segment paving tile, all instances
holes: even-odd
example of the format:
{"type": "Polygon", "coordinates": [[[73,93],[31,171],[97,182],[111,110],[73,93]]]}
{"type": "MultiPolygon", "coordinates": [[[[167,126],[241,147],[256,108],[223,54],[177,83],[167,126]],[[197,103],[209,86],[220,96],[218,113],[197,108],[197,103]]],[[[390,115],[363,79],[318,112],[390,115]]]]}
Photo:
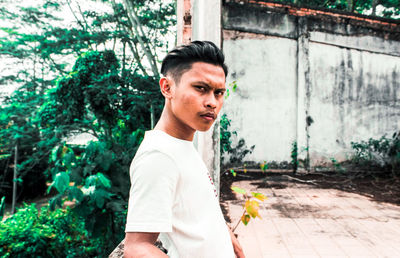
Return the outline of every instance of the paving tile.
{"type": "MultiPolygon", "coordinates": [[[[334,189],[321,189],[313,186],[288,182],[271,182],[267,188],[257,188],[256,181],[240,181],[233,184],[251,191],[262,192],[269,197],[260,207],[260,214],[263,219],[251,220],[248,226],[240,225],[237,230],[239,240],[243,246],[246,256],[250,258],[267,257],[356,257],[400,257],[400,207],[395,205],[376,202],[367,197],[334,189]]],[[[230,215],[233,222],[238,221],[242,213],[241,203],[245,200],[228,202],[230,215]]]]}
{"type": "Polygon", "coordinates": [[[262,256],[265,257],[272,257],[270,256],[279,257],[290,257],[290,254],[282,235],[274,221],[273,217],[270,217],[266,210],[262,210],[261,213],[262,219],[258,219],[251,222],[256,230],[255,231],[256,236],[259,240],[261,247],[262,256]]]}
{"type": "Polygon", "coordinates": [[[309,240],[297,226],[295,222],[290,218],[282,218],[278,219],[274,219],[274,223],[275,223],[280,233],[291,256],[301,256],[318,257],[318,253],[314,249],[309,240]]]}
{"type": "MultiPolygon", "coordinates": [[[[238,235],[238,239],[242,247],[246,257],[262,257],[261,246],[256,236],[255,229],[252,224],[248,224],[248,226],[245,226],[241,223],[234,232],[238,235]]],[[[229,206],[229,211],[233,219],[232,220],[231,226],[235,226],[237,221],[239,220],[242,214],[243,210],[241,205],[230,203],[229,206]]]]}

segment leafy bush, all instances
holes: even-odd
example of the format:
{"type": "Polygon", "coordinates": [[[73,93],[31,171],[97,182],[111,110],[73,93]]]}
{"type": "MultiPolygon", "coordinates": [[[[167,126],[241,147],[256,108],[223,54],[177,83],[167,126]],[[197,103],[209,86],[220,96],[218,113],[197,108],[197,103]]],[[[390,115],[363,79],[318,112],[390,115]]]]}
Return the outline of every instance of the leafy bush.
{"type": "Polygon", "coordinates": [[[50,202],[50,208],[61,207],[63,202],[68,199],[75,202],[74,212],[84,218],[86,227],[91,237],[102,239],[102,255],[109,254],[123,238],[130,184],[129,177],[129,166],[144,135],[144,130],[149,129],[150,123],[149,103],[152,102],[157,116],[161,110],[162,103],[155,79],[132,73],[127,77],[123,77],[115,53],[111,51],[91,51],[79,56],[71,72],[59,80],[55,88],[47,92],[46,100],[39,113],[41,126],[57,134],[63,139],[83,132],[92,134],[97,140],[91,142],[85,146],[76,146],[61,142],[51,150],[48,170],[52,178],[51,188],[56,189],[58,193],[50,202]]]}
{"type": "Polygon", "coordinates": [[[4,100],[0,107],[0,169],[2,172],[0,175],[0,196],[6,196],[6,201],[10,202],[12,198],[12,188],[15,152],[15,148],[18,144],[17,166],[18,170],[18,197],[23,198],[33,198],[44,193],[46,188],[45,184],[46,176],[42,171],[45,171],[48,164],[48,155],[49,151],[58,140],[49,136],[45,141],[39,130],[37,121],[30,116],[37,108],[38,104],[42,101],[42,97],[34,97],[35,92],[32,93],[27,85],[24,91],[17,91],[9,97],[4,100]],[[33,101],[32,98],[38,98],[33,101]]]}
{"type": "Polygon", "coordinates": [[[4,215],[5,207],[5,196],[3,196],[0,201],[0,221],[2,221],[4,215]]]}
{"type": "Polygon", "coordinates": [[[107,254],[123,239],[126,216],[126,209],[130,186],[129,175],[129,167],[131,160],[144,136],[143,130],[138,130],[130,134],[127,133],[123,134],[121,130],[117,132],[122,133],[120,145],[115,142],[113,146],[105,141],[91,142],[82,150],[82,149],[65,145],[54,149],[52,155],[51,161],[54,166],[51,170],[53,175],[53,181],[49,189],[54,188],[59,192],[56,196],[50,200],[50,207],[53,209],[58,206],[62,206],[63,202],[67,199],[75,202],[74,212],[84,219],[85,223],[84,225],[89,233],[90,237],[99,239],[103,242],[102,251],[107,254]]]}
{"type": "Polygon", "coordinates": [[[34,203],[21,208],[13,215],[0,224],[0,257],[92,257],[97,256],[101,247],[100,242],[89,239],[88,233],[84,228],[84,222],[69,209],[58,209],[51,212],[48,206],[42,207],[39,212],[34,203]]]}
{"type": "MultiPolygon", "coordinates": [[[[21,28],[13,26],[4,30],[9,36],[3,48],[13,55],[20,53],[16,65],[29,56],[35,67],[21,67],[20,76],[8,76],[11,83],[20,82],[18,91],[0,107],[0,170],[4,171],[0,176],[0,197],[11,192],[12,184],[13,149],[18,144],[18,195],[29,183],[35,195],[45,192],[45,181],[52,181],[51,190],[57,190],[58,194],[50,200],[50,208],[54,209],[66,200],[72,200],[75,204],[73,214],[84,220],[83,224],[90,237],[103,241],[99,252],[104,256],[123,238],[129,189],[129,165],[143,137],[143,131],[149,129],[161,113],[164,101],[158,87],[157,55],[169,49],[166,39],[175,21],[173,1],[158,1],[133,1],[134,8],[127,10],[123,4],[108,2],[110,11],[98,13],[78,10],[82,19],[65,27],[58,27],[58,17],[53,17],[45,5],[41,8],[21,8],[20,12],[4,14],[7,19],[29,16],[35,20],[33,28],[29,33],[24,29],[28,23],[22,19],[15,19],[21,28]],[[96,140],[85,146],[74,146],[67,144],[67,139],[83,133],[91,134],[96,140]],[[144,28],[146,35],[132,33],[136,27],[144,28]],[[134,23],[129,20],[128,12],[134,12],[137,18],[134,23]],[[66,61],[74,57],[78,57],[73,68],[66,61]],[[81,21],[88,25],[80,30],[81,21]],[[53,55],[63,57],[54,59],[53,55]],[[42,16],[50,19],[43,21],[42,16]]],[[[64,5],[54,4],[56,10],[64,5]]],[[[0,82],[7,81],[1,75],[0,82]]]]}
{"type": "Polygon", "coordinates": [[[296,173],[298,168],[299,163],[298,158],[298,150],[297,141],[295,141],[292,143],[291,156],[291,162],[290,162],[293,167],[293,173],[296,173]]]}
{"type": "Polygon", "coordinates": [[[235,147],[232,144],[232,139],[233,135],[237,136],[237,131],[230,131],[229,129],[231,125],[230,123],[231,121],[226,114],[222,114],[220,121],[220,143],[221,147],[220,149],[221,159],[221,163],[224,163],[225,157],[224,153],[228,154],[229,160],[229,165],[237,165],[241,164],[246,155],[251,154],[256,146],[254,145],[249,148],[247,146],[244,139],[241,137],[235,147]]]}
{"type": "Polygon", "coordinates": [[[220,147],[221,153],[221,159],[223,163],[224,159],[224,158],[223,154],[232,151],[232,142],[231,138],[233,134],[237,136],[237,132],[236,131],[230,132],[229,129],[231,120],[228,119],[226,114],[221,115],[220,124],[220,141],[221,149],[220,147]]]}
{"type": "Polygon", "coordinates": [[[385,136],[383,136],[379,139],[375,139],[371,138],[367,141],[355,142],[351,142],[351,147],[355,150],[355,154],[353,160],[357,163],[363,165],[377,165],[381,167],[389,169],[393,174],[400,174],[400,132],[397,132],[392,135],[392,138],[388,138],[385,136]]]}

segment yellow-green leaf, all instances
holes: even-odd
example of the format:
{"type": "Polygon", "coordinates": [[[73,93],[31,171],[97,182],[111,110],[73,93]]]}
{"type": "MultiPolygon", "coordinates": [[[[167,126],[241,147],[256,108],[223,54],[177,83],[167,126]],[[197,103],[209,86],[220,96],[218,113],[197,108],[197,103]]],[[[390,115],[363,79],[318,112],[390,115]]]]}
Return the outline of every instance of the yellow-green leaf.
{"type": "Polygon", "coordinates": [[[267,165],[265,160],[261,165],[260,163],[260,167],[263,172],[267,169],[267,165]]]}
{"type": "Polygon", "coordinates": [[[69,150],[68,147],[64,146],[63,145],[62,152],[61,156],[63,157],[67,152],[69,150]]]}
{"type": "Polygon", "coordinates": [[[251,192],[251,193],[253,196],[254,197],[259,200],[261,201],[265,201],[267,198],[264,194],[260,193],[251,192]]]}
{"type": "Polygon", "coordinates": [[[258,212],[259,207],[259,203],[257,201],[253,200],[247,200],[245,204],[245,207],[247,212],[252,218],[259,217],[261,218],[258,212]]]}
{"type": "Polygon", "coordinates": [[[243,214],[241,218],[242,223],[247,226],[247,225],[249,222],[251,218],[248,214],[243,214]]]}
{"type": "Polygon", "coordinates": [[[246,194],[246,190],[245,190],[241,188],[232,186],[231,189],[235,192],[241,194],[246,194]]]}

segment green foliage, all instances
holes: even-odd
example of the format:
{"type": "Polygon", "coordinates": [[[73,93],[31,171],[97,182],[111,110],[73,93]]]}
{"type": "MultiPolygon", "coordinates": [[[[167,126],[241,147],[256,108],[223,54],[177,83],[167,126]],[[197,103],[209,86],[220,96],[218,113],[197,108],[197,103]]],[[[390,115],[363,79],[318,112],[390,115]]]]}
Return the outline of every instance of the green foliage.
{"type": "Polygon", "coordinates": [[[3,173],[0,176],[0,193],[8,198],[6,199],[11,201],[11,190],[12,184],[15,153],[15,146],[18,145],[18,158],[17,162],[18,178],[19,182],[18,186],[20,195],[33,197],[44,193],[46,176],[43,172],[47,167],[47,156],[52,145],[59,140],[55,137],[50,135],[44,142],[37,122],[33,117],[27,116],[30,114],[35,115],[38,107],[43,98],[40,94],[38,97],[32,85],[25,85],[20,91],[16,92],[5,100],[5,104],[0,107],[0,153],[3,157],[0,161],[0,167],[3,173]]]}
{"type": "Polygon", "coordinates": [[[300,165],[301,166],[305,168],[309,168],[308,167],[309,162],[307,158],[305,159],[300,159],[299,156],[301,153],[309,151],[307,150],[309,149],[305,147],[299,148],[296,140],[292,143],[291,150],[291,159],[290,163],[292,167],[293,171],[293,173],[296,173],[300,165]]]}
{"type": "Polygon", "coordinates": [[[58,194],[50,200],[50,207],[54,210],[58,205],[60,208],[65,200],[69,200],[75,202],[74,212],[84,219],[86,228],[92,238],[104,241],[102,251],[106,254],[112,250],[124,236],[124,230],[126,215],[126,205],[128,198],[130,184],[129,179],[129,164],[140,143],[145,133],[139,129],[125,137],[126,141],[124,146],[115,144],[114,146],[109,145],[104,141],[91,142],[84,148],[78,148],[66,145],[55,149],[52,156],[51,162],[54,166],[51,171],[54,179],[50,187],[57,190],[58,194]]]}
{"type": "MultiPolygon", "coordinates": [[[[18,171],[22,189],[26,189],[26,184],[31,184],[35,194],[41,194],[40,188],[45,189],[45,180],[51,181],[49,191],[57,193],[50,201],[50,209],[57,209],[67,200],[74,202],[74,209],[68,213],[83,219],[81,226],[86,229],[90,238],[101,242],[100,255],[106,256],[123,238],[129,189],[129,166],[146,130],[150,129],[150,112],[154,111],[155,119],[161,112],[164,101],[157,86],[158,73],[154,72],[159,62],[158,54],[170,49],[166,40],[171,33],[171,26],[175,24],[174,1],[142,1],[130,0],[138,20],[134,23],[129,19],[127,10],[121,1],[90,1],[93,5],[106,7],[101,11],[95,9],[85,10],[79,5],[82,1],[67,2],[51,1],[37,1],[21,4],[0,12],[0,20],[13,21],[3,24],[0,36],[0,54],[7,57],[13,66],[22,68],[11,76],[1,70],[0,84],[14,84],[18,89],[0,105],[0,166],[5,172],[0,177],[0,190],[7,194],[11,192],[13,157],[13,149],[17,143],[19,147],[18,171]],[[70,137],[89,132],[95,140],[82,147],[68,143],[70,137]],[[65,24],[59,12],[69,10],[76,21],[65,24]],[[151,56],[145,55],[150,50],[151,56]]],[[[13,5],[13,1],[5,0],[9,6],[13,5]]]]}
{"type": "Polygon", "coordinates": [[[330,158],[331,161],[335,171],[340,173],[344,173],[346,170],[336,159],[332,157],[333,158],[330,158]]]}
{"type": "Polygon", "coordinates": [[[230,88],[232,88],[232,91],[235,92],[236,92],[237,88],[238,84],[237,86],[237,81],[231,81],[233,82],[229,83],[228,88],[226,90],[225,99],[227,99],[230,95],[230,88]]]}
{"type": "Polygon", "coordinates": [[[5,196],[3,196],[0,201],[0,221],[2,221],[4,215],[5,207],[5,196]]]}
{"type": "Polygon", "coordinates": [[[265,161],[262,162],[264,163],[260,163],[260,168],[262,172],[267,172],[265,171],[269,168],[269,164],[265,161]]]}
{"type": "Polygon", "coordinates": [[[233,151],[232,142],[232,138],[231,140],[232,135],[238,136],[236,131],[229,131],[230,124],[231,120],[228,119],[226,114],[221,115],[220,124],[220,141],[221,149],[220,147],[221,153],[221,163],[223,163],[225,158],[223,155],[225,153],[229,153],[233,151]]]}
{"type": "Polygon", "coordinates": [[[246,194],[246,190],[243,189],[238,187],[231,187],[231,191],[232,190],[237,193],[242,194],[246,194]]]}
{"type": "Polygon", "coordinates": [[[42,127],[48,127],[57,124],[56,131],[65,136],[69,136],[77,132],[87,132],[100,139],[122,141],[121,131],[127,132],[139,128],[144,129],[150,127],[149,101],[155,105],[157,114],[160,114],[162,106],[162,99],[156,84],[157,79],[152,77],[144,77],[138,74],[120,70],[118,61],[114,52],[110,51],[99,52],[94,50],[81,55],[77,60],[71,72],[66,76],[58,80],[57,86],[46,93],[46,102],[42,105],[39,115],[42,127]]]}
{"type": "Polygon", "coordinates": [[[50,200],[50,208],[62,207],[64,200],[74,201],[75,205],[73,211],[85,220],[85,226],[92,238],[105,240],[102,251],[107,254],[123,239],[126,214],[126,206],[130,187],[129,176],[129,169],[130,163],[144,135],[144,130],[149,129],[149,113],[141,112],[150,98],[161,107],[161,97],[155,90],[156,86],[155,79],[149,78],[145,79],[137,74],[131,74],[123,79],[118,60],[112,51],[91,51],[80,56],[69,74],[58,80],[56,88],[47,93],[45,102],[40,110],[39,116],[42,126],[52,131],[57,131],[61,136],[66,137],[81,132],[89,132],[98,139],[90,142],[85,146],[76,146],[64,142],[54,147],[51,151],[49,166],[49,170],[53,179],[49,191],[55,189],[59,193],[50,200]]]}
{"type": "Polygon", "coordinates": [[[231,121],[226,114],[222,114],[220,121],[220,141],[221,149],[220,147],[221,159],[221,163],[224,163],[225,157],[225,152],[229,158],[229,165],[236,165],[241,164],[246,155],[251,154],[256,146],[254,145],[248,148],[243,138],[239,139],[238,143],[234,147],[232,144],[232,139],[233,135],[237,136],[237,131],[230,131],[231,121]]]}
{"type": "Polygon", "coordinates": [[[295,141],[292,143],[291,156],[291,163],[293,167],[293,173],[295,173],[297,172],[298,164],[299,166],[298,155],[298,150],[297,141],[295,141]]]}
{"type": "Polygon", "coordinates": [[[157,86],[157,74],[151,74],[152,68],[142,64],[145,48],[152,49],[154,64],[159,61],[157,54],[164,52],[169,48],[166,38],[171,34],[171,26],[175,24],[175,13],[173,1],[132,1],[139,23],[134,25],[129,21],[127,11],[120,1],[90,1],[97,7],[89,10],[80,7],[83,1],[66,2],[50,1],[17,2],[6,0],[1,3],[10,8],[1,8],[0,21],[5,21],[0,27],[0,54],[8,63],[0,69],[0,85],[15,86],[17,90],[3,101],[0,107],[0,166],[3,172],[0,176],[0,193],[8,198],[11,192],[12,168],[14,161],[13,149],[18,142],[19,149],[18,168],[19,178],[22,183],[18,185],[18,198],[35,197],[45,191],[45,181],[51,179],[48,167],[48,155],[55,146],[60,146],[64,137],[87,131],[99,139],[104,135],[109,138],[119,120],[125,121],[127,130],[150,127],[150,106],[154,107],[155,116],[161,112],[162,102],[157,86]],[[139,26],[146,33],[141,36],[132,34],[133,26],[139,26]],[[62,17],[73,16],[75,21],[66,23],[62,17]],[[52,126],[60,121],[56,119],[67,119],[56,128],[52,126]],[[78,58],[72,73],[69,73],[73,61],[78,58]],[[144,42],[144,46],[138,43],[139,36],[144,42]],[[90,105],[89,113],[85,105],[90,105]],[[9,67],[17,69],[10,72],[9,67]],[[61,12],[69,12],[66,16],[61,12]],[[58,113],[65,113],[62,117],[58,113]],[[88,51],[96,49],[100,51],[88,51]]]}
{"type": "Polygon", "coordinates": [[[353,12],[362,14],[366,14],[379,16],[387,18],[396,18],[400,13],[400,2],[397,0],[375,0],[377,1],[369,0],[313,0],[281,0],[277,2],[297,4],[295,5],[303,6],[334,9],[344,11],[353,12]],[[382,13],[375,12],[378,5],[383,9],[382,13]]]}
{"type": "Polygon", "coordinates": [[[231,189],[234,192],[243,196],[246,200],[244,205],[243,206],[243,213],[240,220],[238,222],[232,230],[234,232],[241,221],[246,227],[252,218],[255,219],[253,218],[259,217],[261,220],[261,216],[259,214],[259,206],[260,202],[264,202],[267,198],[264,194],[255,192],[250,192],[250,194],[248,194],[246,190],[241,188],[232,186],[231,189]]]}
{"type": "Polygon", "coordinates": [[[385,135],[378,139],[371,138],[367,141],[355,142],[351,142],[351,145],[355,152],[353,160],[357,163],[361,165],[377,165],[386,168],[394,174],[400,174],[400,132],[397,132],[392,135],[392,138],[387,138],[385,135]]]}
{"type": "Polygon", "coordinates": [[[84,227],[84,221],[77,216],[69,209],[58,209],[52,212],[48,206],[42,207],[39,212],[33,203],[19,209],[15,214],[8,218],[0,224],[0,255],[3,257],[93,257],[97,256],[102,248],[101,242],[91,239],[84,227]]]}
{"type": "Polygon", "coordinates": [[[229,169],[230,172],[235,178],[237,174],[235,170],[233,169],[229,169]]]}

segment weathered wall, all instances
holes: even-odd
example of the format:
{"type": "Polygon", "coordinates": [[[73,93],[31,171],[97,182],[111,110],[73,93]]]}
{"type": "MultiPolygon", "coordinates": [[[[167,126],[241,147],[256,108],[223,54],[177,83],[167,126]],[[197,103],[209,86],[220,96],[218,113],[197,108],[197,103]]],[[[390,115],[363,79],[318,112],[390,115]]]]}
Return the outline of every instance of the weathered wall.
{"type": "Polygon", "coordinates": [[[304,158],[309,155],[313,166],[330,163],[330,157],[341,161],[351,156],[350,142],[364,140],[373,137],[377,138],[385,134],[391,134],[400,128],[400,26],[386,21],[369,19],[342,13],[328,13],[323,11],[279,5],[242,4],[226,3],[223,7],[223,47],[230,70],[228,82],[237,80],[238,90],[227,99],[224,110],[232,121],[232,130],[237,130],[249,145],[256,145],[255,152],[246,159],[258,162],[267,161],[290,161],[291,145],[296,140],[300,149],[308,147],[308,151],[301,152],[300,157],[304,158]]]}
{"type": "Polygon", "coordinates": [[[310,103],[310,115],[314,121],[310,128],[310,148],[312,157],[322,159],[334,156],[343,160],[351,149],[350,142],[364,140],[370,137],[378,138],[385,134],[391,134],[400,128],[400,58],[393,56],[354,49],[344,48],[316,43],[310,43],[309,55],[311,68],[312,85],[310,103]]]}
{"type": "Polygon", "coordinates": [[[250,159],[259,161],[268,160],[288,160],[290,156],[290,145],[296,138],[296,82],[296,41],[289,39],[282,39],[274,37],[264,37],[260,39],[256,38],[252,39],[247,38],[231,40],[225,40],[223,46],[230,72],[227,81],[237,81],[237,92],[231,92],[225,103],[223,111],[232,119],[232,130],[239,131],[239,136],[244,138],[248,146],[257,145],[250,159]],[[266,150],[274,150],[267,153],[266,150]]]}

